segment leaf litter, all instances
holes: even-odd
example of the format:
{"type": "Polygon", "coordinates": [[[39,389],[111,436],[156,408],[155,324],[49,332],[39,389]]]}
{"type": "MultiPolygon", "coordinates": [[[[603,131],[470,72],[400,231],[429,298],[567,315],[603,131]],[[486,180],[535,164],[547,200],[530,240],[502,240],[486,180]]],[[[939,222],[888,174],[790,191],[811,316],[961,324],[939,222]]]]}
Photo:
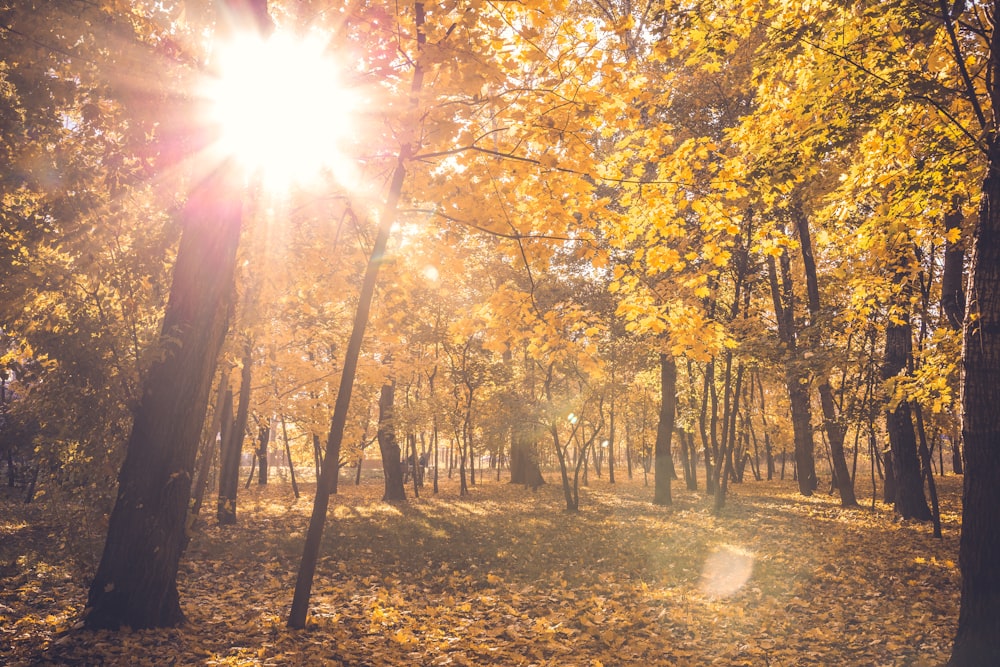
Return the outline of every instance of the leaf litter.
{"type": "Polygon", "coordinates": [[[737,486],[720,516],[704,494],[679,490],[670,508],[651,505],[652,489],[637,481],[611,485],[597,479],[581,491],[581,512],[567,515],[556,483],[534,492],[491,480],[459,499],[456,482],[401,505],[382,503],[377,485],[345,486],[333,500],[315,579],[307,628],[297,632],[284,627],[311,506],[311,494],[296,501],[282,484],[253,489],[241,497],[239,526],[219,528],[209,516],[194,535],[177,578],[188,624],[176,629],[90,633],[78,627],[88,584],[101,551],[101,527],[81,531],[79,513],[6,501],[0,532],[0,663],[18,665],[581,665],[938,665],[946,661],[957,621],[959,578],[957,566],[960,476],[940,479],[945,539],[933,539],[929,525],[896,521],[889,506],[843,509],[833,496],[800,497],[791,482],[749,482],[737,486]]]}

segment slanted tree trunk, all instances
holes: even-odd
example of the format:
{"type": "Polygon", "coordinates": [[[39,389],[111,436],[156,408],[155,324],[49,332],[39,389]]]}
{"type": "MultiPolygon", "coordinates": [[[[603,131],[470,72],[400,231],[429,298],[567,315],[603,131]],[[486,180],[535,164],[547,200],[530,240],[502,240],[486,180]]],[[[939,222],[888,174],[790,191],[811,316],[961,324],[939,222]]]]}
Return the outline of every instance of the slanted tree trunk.
{"type": "Polygon", "coordinates": [[[660,352],[660,367],[661,404],[654,453],[654,504],[667,505],[672,504],[671,485],[673,469],[671,443],[676,411],[676,361],[670,353],[660,352]]]}
{"type": "Polygon", "coordinates": [[[183,231],[174,268],[172,285],[162,327],[163,355],[149,370],[126,446],[126,455],[119,476],[119,487],[101,560],[90,588],[84,620],[87,628],[144,628],[176,626],[184,621],[176,585],[179,560],[187,542],[185,531],[194,463],[218,356],[228,325],[232,302],[235,261],[241,226],[241,177],[229,163],[220,165],[195,186],[182,213],[183,231]]]}
{"type": "Polygon", "coordinates": [[[294,465],[291,452],[287,429],[285,415],[281,415],[282,438],[284,442],[285,453],[290,475],[290,479],[294,497],[298,500],[300,494],[296,479],[294,465]]]}
{"type": "MultiPolygon", "coordinates": [[[[405,178],[405,153],[401,151],[393,175],[385,208],[381,215],[376,236],[363,278],[357,308],[347,349],[328,437],[325,459],[332,462],[332,456],[338,457],[346,425],[357,367],[380,267],[388,242],[405,178]]],[[[335,465],[323,465],[317,488],[288,620],[288,627],[299,629],[305,627],[313,577],[315,573],[328,507],[332,477],[337,471],[335,465]]],[[[418,62],[414,77],[414,88],[419,91],[422,70],[418,62]]],[[[416,4],[418,27],[423,23],[423,5],[416,4]]]]}

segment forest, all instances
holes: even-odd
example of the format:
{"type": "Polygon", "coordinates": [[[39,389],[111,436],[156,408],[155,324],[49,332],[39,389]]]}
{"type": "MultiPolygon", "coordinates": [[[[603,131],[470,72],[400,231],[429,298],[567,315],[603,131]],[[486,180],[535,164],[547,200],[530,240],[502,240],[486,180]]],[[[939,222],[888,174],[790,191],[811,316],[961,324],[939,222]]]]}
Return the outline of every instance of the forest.
{"type": "Polygon", "coordinates": [[[995,3],[940,0],[438,0],[0,0],[0,661],[6,664],[509,665],[1000,665],[1000,34],[995,3]]]}

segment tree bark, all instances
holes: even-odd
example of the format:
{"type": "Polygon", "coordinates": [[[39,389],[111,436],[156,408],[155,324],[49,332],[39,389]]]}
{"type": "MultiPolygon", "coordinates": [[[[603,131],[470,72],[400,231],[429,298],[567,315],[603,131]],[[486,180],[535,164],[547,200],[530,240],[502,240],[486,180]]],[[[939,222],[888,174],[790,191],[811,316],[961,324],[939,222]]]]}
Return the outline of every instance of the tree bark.
{"type": "MultiPolygon", "coordinates": [[[[829,444],[835,482],[841,497],[842,507],[852,507],[857,505],[853,482],[847,466],[844,445],[846,430],[836,411],[836,405],[826,368],[819,369],[820,380],[818,388],[826,433],[829,444]]],[[[818,273],[812,248],[808,217],[801,210],[794,213],[807,287],[807,304],[813,337],[822,337],[828,333],[822,314],[819,291],[818,273]]]]}
{"type": "Polygon", "coordinates": [[[242,215],[240,174],[228,163],[219,166],[194,187],[182,214],[184,227],[174,269],[171,290],[162,327],[163,356],[153,364],[143,384],[143,391],[126,447],[126,455],[119,476],[119,487],[100,564],[90,588],[84,622],[88,628],[144,628],[176,626],[184,621],[176,585],[179,560],[187,541],[185,531],[194,462],[217,360],[232,310],[233,282],[242,215]]]}
{"type": "Polygon", "coordinates": [[[287,432],[286,419],[282,414],[281,419],[282,435],[287,463],[289,468],[291,485],[293,490],[294,497],[298,499],[300,494],[296,479],[294,465],[287,432]]]}
{"type": "Polygon", "coordinates": [[[406,500],[405,490],[401,467],[401,450],[395,434],[394,411],[395,381],[388,381],[381,388],[379,403],[378,440],[382,461],[384,476],[384,491],[383,500],[391,502],[401,502],[406,500]]]}
{"type": "Polygon", "coordinates": [[[655,466],[654,483],[654,505],[668,505],[672,504],[671,485],[673,469],[671,443],[676,411],[676,363],[672,354],[660,352],[660,365],[661,403],[654,453],[655,466]]]}
{"type": "MultiPolygon", "coordinates": [[[[212,423],[203,446],[199,464],[198,473],[191,505],[191,514],[195,517],[199,515],[208,486],[209,470],[213,466],[217,452],[216,441],[223,427],[223,409],[225,398],[228,394],[229,374],[228,370],[223,370],[219,385],[212,423]]],[[[231,418],[231,396],[230,398],[230,420],[231,418]]]]}
{"type": "Polygon", "coordinates": [[[818,484],[815,471],[814,452],[808,384],[808,375],[801,366],[797,348],[794,315],[794,305],[788,254],[785,250],[781,257],[781,280],[780,284],[774,258],[768,256],[768,270],[774,308],[778,325],[779,336],[785,349],[784,367],[786,384],[791,409],[797,478],[800,493],[805,496],[811,496],[818,484]]]}
{"type": "Polygon", "coordinates": [[[239,483],[239,471],[248,417],[252,375],[252,342],[248,337],[244,343],[239,400],[235,419],[226,439],[223,443],[222,464],[220,468],[219,490],[217,508],[217,518],[220,525],[235,525],[237,520],[237,499],[239,483]]]}
{"type": "MultiPolygon", "coordinates": [[[[963,342],[963,434],[966,466],[964,480],[962,529],[959,560],[962,574],[961,605],[957,632],[949,666],[1000,665],[1000,549],[1000,428],[1000,340],[1000,138],[994,128],[988,136],[987,169],[972,252],[968,310],[964,319],[963,342]]],[[[994,29],[991,38],[988,80],[993,113],[1000,111],[1000,30],[994,29]]],[[[994,1],[991,5],[994,16],[1000,9],[994,1]]]]}
{"type": "Polygon", "coordinates": [[[270,439],[270,424],[266,422],[259,427],[258,446],[256,453],[258,461],[258,485],[266,485],[268,482],[269,465],[268,460],[268,447],[270,439]]]}
{"type": "MultiPolygon", "coordinates": [[[[944,321],[950,328],[957,331],[961,329],[965,311],[966,301],[963,282],[964,272],[965,246],[963,239],[953,242],[949,239],[946,244],[942,274],[941,295],[940,303],[944,321]]],[[[950,233],[954,230],[961,230],[962,217],[961,204],[961,198],[956,195],[953,201],[952,209],[944,218],[945,233],[950,233]]]]}
{"type": "Polygon", "coordinates": [[[536,446],[529,438],[530,432],[523,427],[513,426],[511,430],[511,452],[510,463],[511,483],[523,484],[532,488],[536,489],[545,483],[539,467],[536,446]]]}
{"type": "MultiPolygon", "coordinates": [[[[324,463],[317,484],[317,489],[295,587],[288,623],[288,627],[300,629],[305,626],[311,589],[328,509],[332,475],[337,472],[337,466],[332,464],[332,456],[338,456],[346,425],[357,367],[379,271],[395,218],[405,176],[405,157],[401,152],[394,172],[386,205],[381,216],[375,241],[364,275],[356,313],[346,353],[328,438],[325,459],[330,465],[324,463]]],[[[418,16],[423,17],[422,5],[418,16]]]]}
{"type": "MultiPolygon", "coordinates": [[[[965,240],[961,238],[956,242],[947,241],[942,272],[941,301],[940,305],[944,323],[953,330],[961,331],[966,305],[964,282],[965,240]]],[[[964,474],[964,468],[961,450],[960,427],[949,433],[952,467],[954,474],[964,474]]],[[[961,197],[954,195],[952,209],[944,218],[946,233],[961,229],[962,220],[961,197]]],[[[961,420],[957,404],[954,410],[956,422],[961,420]]]]}
{"type": "MultiPolygon", "coordinates": [[[[894,407],[890,404],[886,411],[886,425],[892,453],[895,482],[895,493],[893,500],[897,513],[903,518],[924,521],[932,519],[925,497],[912,415],[912,407],[908,401],[900,400],[894,407]]],[[[882,379],[888,380],[905,371],[912,352],[912,334],[908,313],[900,313],[887,326],[882,379]]]]}

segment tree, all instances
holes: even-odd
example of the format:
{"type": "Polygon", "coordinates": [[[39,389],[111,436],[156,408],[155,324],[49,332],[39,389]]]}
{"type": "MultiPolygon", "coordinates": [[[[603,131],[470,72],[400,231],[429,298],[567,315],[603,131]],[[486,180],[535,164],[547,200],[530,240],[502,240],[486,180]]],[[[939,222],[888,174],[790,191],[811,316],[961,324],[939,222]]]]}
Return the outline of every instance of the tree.
{"type": "Polygon", "coordinates": [[[654,504],[671,505],[671,481],[673,470],[671,447],[676,411],[676,378],[677,372],[675,359],[670,353],[661,352],[659,357],[660,361],[660,372],[661,404],[654,448],[655,477],[654,504]]]}
{"type": "MultiPolygon", "coordinates": [[[[1000,539],[996,526],[1000,520],[1000,411],[996,410],[1000,401],[1000,312],[1000,134],[997,130],[1000,111],[1000,31],[993,25],[989,40],[985,97],[991,102],[992,118],[985,136],[986,173],[973,241],[967,308],[963,327],[963,419],[962,432],[966,465],[963,494],[962,529],[959,560],[962,573],[961,606],[958,627],[949,667],[966,667],[1000,663],[1000,539]]],[[[1000,11],[1000,3],[991,2],[982,10],[996,16],[1000,11]]]]}
{"type": "Polygon", "coordinates": [[[383,496],[383,500],[391,502],[401,502],[406,500],[401,464],[401,451],[396,434],[396,424],[394,419],[395,407],[395,380],[387,380],[381,388],[379,401],[378,440],[383,467],[385,490],[383,496]]]}
{"type": "MultiPolygon", "coordinates": [[[[232,304],[234,273],[242,219],[242,176],[229,159],[211,168],[194,187],[182,212],[183,230],[161,334],[162,355],[149,371],[126,447],[126,455],[119,477],[119,490],[110,521],[103,554],[89,592],[84,621],[88,628],[117,628],[122,625],[138,628],[174,626],[184,621],[176,585],[179,560],[188,540],[185,531],[194,462],[218,355],[227,330],[232,304]]],[[[252,2],[247,18],[262,31],[270,22],[264,2],[252,2]]]]}
{"type": "Polygon", "coordinates": [[[138,628],[175,626],[184,620],[175,583],[178,565],[187,541],[185,530],[195,457],[217,358],[227,329],[241,219],[241,179],[231,165],[222,164],[195,187],[184,210],[184,229],[163,326],[163,357],[150,368],[127,445],[125,462],[119,475],[119,488],[100,564],[90,588],[84,621],[88,628],[117,628],[122,625],[138,628]]]}

